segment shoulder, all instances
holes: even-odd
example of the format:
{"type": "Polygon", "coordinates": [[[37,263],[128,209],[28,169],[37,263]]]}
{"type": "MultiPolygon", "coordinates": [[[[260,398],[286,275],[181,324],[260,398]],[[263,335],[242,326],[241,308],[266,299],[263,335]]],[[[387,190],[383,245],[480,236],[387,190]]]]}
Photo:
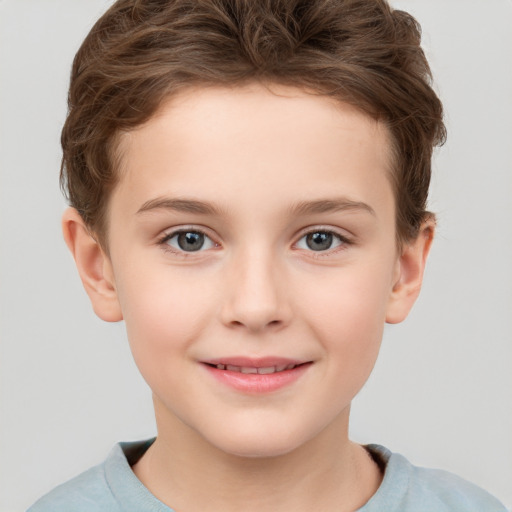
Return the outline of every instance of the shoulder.
{"type": "Polygon", "coordinates": [[[449,472],[440,470],[417,467],[413,466],[410,482],[410,491],[411,499],[418,501],[422,501],[428,498],[434,503],[439,503],[439,510],[477,512],[485,511],[490,512],[506,512],[505,507],[496,499],[484,490],[477,486],[449,472]]]}
{"type": "Polygon", "coordinates": [[[27,512],[67,512],[71,511],[90,512],[104,510],[115,512],[118,508],[109,489],[105,476],[104,464],[93,467],[74,478],[57,487],[37,501],[27,512]]]}
{"type": "Polygon", "coordinates": [[[155,439],[145,441],[116,444],[113,448],[105,461],[101,464],[90,469],[56,488],[36,502],[27,512],[113,512],[151,510],[157,512],[167,512],[171,510],[162,504],[153,496],[149,492],[136,477],[131,469],[131,465],[144,453],[155,439]]]}
{"type": "Polygon", "coordinates": [[[495,498],[479,487],[447,471],[413,466],[403,455],[392,453],[385,448],[378,445],[371,445],[367,448],[375,459],[384,467],[384,479],[378,491],[361,511],[370,512],[381,510],[407,512],[430,512],[434,510],[438,512],[506,512],[505,507],[495,498]]]}

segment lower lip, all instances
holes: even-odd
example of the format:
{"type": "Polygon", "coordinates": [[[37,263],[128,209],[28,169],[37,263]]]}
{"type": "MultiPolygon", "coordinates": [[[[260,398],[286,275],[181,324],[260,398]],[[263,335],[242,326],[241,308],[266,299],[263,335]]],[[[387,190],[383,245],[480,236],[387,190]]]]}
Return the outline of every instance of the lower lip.
{"type": "Polygon", "coordinates": [[[259,394],[270,393],[278,390],[290,385],[299,379],[307,370],[311,365],[311,363],[306,363],[289,370],[267,374],[246,374],[234,371],[222,370],[216,368],[208,365],[204,365],[213,377],[225,385],[242,392],[253,394],[259,394]]]}

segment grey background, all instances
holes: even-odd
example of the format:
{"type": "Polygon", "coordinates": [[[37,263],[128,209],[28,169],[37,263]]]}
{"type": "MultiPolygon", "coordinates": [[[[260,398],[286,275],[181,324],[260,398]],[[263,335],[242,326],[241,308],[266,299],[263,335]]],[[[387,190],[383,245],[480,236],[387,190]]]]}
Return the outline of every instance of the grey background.
{"type": "MultiPolygon", "coordinates": [[[[380,359],[374,373],[353,406],[352,435],[356,441],[381,443],[409,457],[415,464],[446,468],[482,485],[512,508],[512,239],[511,227],[512,213],[512,59],[512,2],[508,0],[405,0],[392,2],[414,14],[424,27],[424,44],[435,73],[437,88],[446,106],[449,141],[436,155],[430,208],[439,215],[439,228],[422,295],[410,317],[404,324],[387,327],[380,359]]],[[[103,459],[114,442],[153,436],[155,430],[149,391],[132,363],[122,324],[104,324],[94,316],[60,235],[60,215],[65,205],[58,188],[57,177],[60,160],[59,135],[64,116],[68,76],[72,57],[89,28],[110,2],[104,0],[0,0],[0,371],[0,508],[1,512],[23,510],[45,491],[103,459]]]]}

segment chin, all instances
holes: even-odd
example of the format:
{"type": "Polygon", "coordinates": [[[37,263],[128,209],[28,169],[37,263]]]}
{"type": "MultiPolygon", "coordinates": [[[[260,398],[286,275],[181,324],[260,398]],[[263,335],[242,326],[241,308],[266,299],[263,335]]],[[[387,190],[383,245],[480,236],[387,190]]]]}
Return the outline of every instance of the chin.
{"type": "Polygon", "coordinates": [[[272,443],[259,443],[230,446],[227,446],[222,450],[226,453],[237,457],[253,459],[273,458],[286,455],[298,447],[294,446],[272,443]]]}
{"type": "Polygon", "coordinates": [[[226,436],[224,432],[221,438],[214,439],[212,438],[206,440],[211,444],[223,452],[230,455],[245,458],[270,458],[282,456],[292,452],[307,442],[308,439],[304,436],[297,435],[290,431],[282,432],[267,429],[259,430],[252,432],[243,431],[231,432],[226,436]]]}

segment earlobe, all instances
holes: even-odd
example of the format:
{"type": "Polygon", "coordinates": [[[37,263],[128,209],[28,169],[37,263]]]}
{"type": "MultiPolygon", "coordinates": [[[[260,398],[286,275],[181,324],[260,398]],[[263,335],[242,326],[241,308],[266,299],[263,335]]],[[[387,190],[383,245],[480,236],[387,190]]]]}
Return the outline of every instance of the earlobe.
{"type": "Polygon", "coordinates": [[[66,243],[74,258],[81,280],[90,299],[94,310],[98,317],[109,322],[114,322],[122,320],[122,314],[117,295],[111,261],[91,234],[77,210],[73,208],[69,208],[63,213],[62,224],[63,235],[66,243]]]}
{"type": "Polygon", "coordinates": [[[417,238],[405,244],[401,254],[397,262],[397,270],[387,309],[386,320],[387,323],[399,323],[405,320],[420,292],[427,258],[432,244],[435,228],[435,222],[432,218],[423,223],[417,238]]]}

